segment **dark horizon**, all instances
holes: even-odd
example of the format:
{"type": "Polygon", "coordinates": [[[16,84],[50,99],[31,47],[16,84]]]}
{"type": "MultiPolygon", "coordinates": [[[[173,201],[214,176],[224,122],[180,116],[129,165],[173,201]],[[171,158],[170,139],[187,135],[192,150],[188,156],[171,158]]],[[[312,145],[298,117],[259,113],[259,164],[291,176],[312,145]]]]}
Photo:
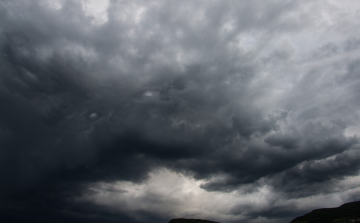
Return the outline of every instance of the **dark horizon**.
{"type": "Polygon", "coordinates": [[[284,223],[317,208],[335,207],[347,202],[360,200],[360,100],[360,2],[354,0],[284,1],[220,1],[112,0],[50,0],[1,0],[0,8],[0,218],[10,222],[88,222],[165,223],[174,218],[195,218],[227,223],[284,223]]]}

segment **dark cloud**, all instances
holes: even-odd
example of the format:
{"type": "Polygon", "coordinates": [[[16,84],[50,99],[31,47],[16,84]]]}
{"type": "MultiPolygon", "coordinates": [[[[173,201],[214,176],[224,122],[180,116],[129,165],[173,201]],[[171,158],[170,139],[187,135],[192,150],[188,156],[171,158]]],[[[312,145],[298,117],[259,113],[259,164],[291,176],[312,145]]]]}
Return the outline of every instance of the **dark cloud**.
{"type": "MultiPolygon", "coordinates": [[[[101,196],[90,189],[92,184],[126,182],[145,186],[159,168],[165,168],[200,182],[200,189],[224,194],[236,192],[239,197],[259,191],[264,186],[281,195],[280,199],[306,199],[317,194],[332,194],[339,182],[359,174],[358,134],[359,42],[355,34],[344,35],[342,30],[356,26],[352,15],[332,26],[328,26],[322,12],[335,20],[342,9],[324,2],[316,3],[299,1],[249,2],[219,1],[152,2],[140,1],[110,1],[101,13],[106,15],[104,21],[99,21],[83,1],[19,1],[0,3],[0,152],[0,182],[1,210],[8,221],[49,221],[68,222],[77,221],[100,222],[160,222],[168,217],[149,208],[127,211],[126,204],[119,209],[106,207],[76,198],[101,196]]],[[[234,215],[255,222],[260,218],[275,222],[289,219],[302,211],[292,204],[266,202],[265,206],[254,204],[229,205],[228,210],[234,215]]],[[[127,190],[108,185],[97,188],[105,193],[126,194],[127,190]]],[[[159,194],[147,193],[144,200],[166,206],[166,200],[159,200],[159,194]]],[[[236,220],[218,217],[224,221],[236,220]]]]}
{"type": "Polygon", "coordinates": [[[289,149],[296,148],[297,146],[297,139],[289,136],[283,135],[271,135],[266,138],[265,138],[264,142],[265,142],[270,146],[279,146],[285,149],[289,149]]]}
{"type": "Polygon", "coordinates": [[[298,197],[314,195],[321,193],[328,193],[343,190],[332,181],[336,181],[336,179],[343,179],[351,175],[355,176],[359,174],[358,159],[358,151],[354,147],[353,149],[333,156],[326,159],[310,161],[306,161],[295,167],[285,171],[274,178],[274,184],[275,188],[281,188],[282,192],[289,193],[289,197],[298,197]]]}

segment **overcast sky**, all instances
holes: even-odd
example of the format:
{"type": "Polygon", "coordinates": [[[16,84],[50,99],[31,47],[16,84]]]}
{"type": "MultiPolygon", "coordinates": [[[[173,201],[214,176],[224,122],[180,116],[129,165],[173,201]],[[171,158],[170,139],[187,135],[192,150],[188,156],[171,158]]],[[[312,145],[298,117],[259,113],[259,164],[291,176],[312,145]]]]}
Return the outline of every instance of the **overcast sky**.
{"type": "Polygon", "coordinates": [[[286,0],[262,1],[198,0],[170,1],[126,0],[0,0],[0,208],[1,218],[11,222],[167,223],[171,218],[201,218],[227,223],[285,223],[315,208],[338,206],[346,202],[360,200],[360,4],[357,0],[286,0]]]}

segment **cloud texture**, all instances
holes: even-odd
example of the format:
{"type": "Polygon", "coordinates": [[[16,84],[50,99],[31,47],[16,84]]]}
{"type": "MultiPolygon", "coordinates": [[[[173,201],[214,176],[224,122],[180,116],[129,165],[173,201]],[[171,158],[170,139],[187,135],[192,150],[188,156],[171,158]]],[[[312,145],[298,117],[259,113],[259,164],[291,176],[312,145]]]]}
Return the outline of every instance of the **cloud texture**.
{"type": "Polygon", "coordinates": [[[0,178],[1,214],[10,221],[65,222],[165,222],[175,217],[208,218],[224,222],[285,222],[315,207],[334,206],[360,198],[360,149],[359,145],[360,127],[360,61],[359,14],[360,4],[356,1],[208,1],[121,1],[3,0],[0,5],[0,178]]]}

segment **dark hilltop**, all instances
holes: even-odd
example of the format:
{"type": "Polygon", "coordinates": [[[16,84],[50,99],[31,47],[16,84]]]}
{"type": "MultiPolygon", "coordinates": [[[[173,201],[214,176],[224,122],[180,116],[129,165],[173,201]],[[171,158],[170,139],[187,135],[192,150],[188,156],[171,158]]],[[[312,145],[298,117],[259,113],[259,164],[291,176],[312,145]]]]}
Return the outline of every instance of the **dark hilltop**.
{"type": "Polygon", "coordinates": [[[173,219],[168,222],[171,223],[219,223],[217,222],[207,220],[197,219],[188,219],[181,218],[177,219],[173,219]]]}
{"type": "MultiPolygon", "coordinates": [[[[339,207],[333,208],[326,208],[316,209],[302,216],[296,218],[289,223],[360,223],[360,201],[356,201],[344,204],[339,207]]],[[[173,219],[168,222],[170,223],[217,223],[217,222],[199,219],[187,219],[182,218],[178,219],[173,219]]]]}
{"type": "Polygon", "coordinates": [[[339,207],[335,208],[326,208],[318,209],[311,211],[311,212],[304,215],[296,218],[289,223],[356,223],[360,222],[360,201],[355,201],[357,202],[352,202],[344,204],[339,207]]]}

